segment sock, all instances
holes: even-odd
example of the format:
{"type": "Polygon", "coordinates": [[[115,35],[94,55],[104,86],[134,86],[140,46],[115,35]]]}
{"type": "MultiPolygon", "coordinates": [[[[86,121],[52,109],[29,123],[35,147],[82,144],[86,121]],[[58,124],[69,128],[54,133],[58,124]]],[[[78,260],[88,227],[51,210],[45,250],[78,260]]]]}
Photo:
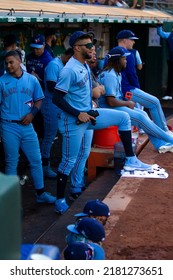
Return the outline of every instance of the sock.
{"type": "Polygon", "coordinates": [[[134,156],[134,154],[132,146],[132,139],[131,130],[127,130],[129,131],[119,131],[119,134],[124,147],[125,152],[126,156],[126,157],[130,157],[134,156]]]}
{"type": "Polygon", "coordinates": [[[65,197],[65,190],[68,177],[69,176],[58,171],[57,174],[57,199],[60,199],[65,197]]]}
{"type": "Polygon", "coordinates": [[[38,195],[40,195],[45,192],[45,188],[40,188],[42,189],[36,189],[37,196],[38,195]]]}
{"type": "Polygon", "coordinates": [[[49,164],[49,158],[42,158],[42,165],[44,166],[48,166],[49,164]]]}

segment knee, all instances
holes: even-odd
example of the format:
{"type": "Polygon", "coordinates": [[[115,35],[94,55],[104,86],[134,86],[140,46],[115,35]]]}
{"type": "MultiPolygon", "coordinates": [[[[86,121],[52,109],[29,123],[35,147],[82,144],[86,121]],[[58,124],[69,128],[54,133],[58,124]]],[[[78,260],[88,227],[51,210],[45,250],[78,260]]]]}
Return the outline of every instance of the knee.
{"type": "Polygon", "coordinates": [[[130,117],[128,113],[124,112],[121,123],[119,127],[119,130],[122,130],[120,129],[125,130],[130,130],[131,128],[131,121],[130,117]]]}
{"type": "Polygon", "coordinates": [[[153,97],[153,102],[152,102],[154,106],[158,107],[159,105],[160,107],[160,102],[158,98],[154,96],[153,97]]]}
{"type": "Polygon", "coordinates": [[[129,114],[125,112],[124,116],[123,117],[123,123],[126,124],[127,124],[127,126],[131,125],[131,121],[130,116],[129,114]]]}

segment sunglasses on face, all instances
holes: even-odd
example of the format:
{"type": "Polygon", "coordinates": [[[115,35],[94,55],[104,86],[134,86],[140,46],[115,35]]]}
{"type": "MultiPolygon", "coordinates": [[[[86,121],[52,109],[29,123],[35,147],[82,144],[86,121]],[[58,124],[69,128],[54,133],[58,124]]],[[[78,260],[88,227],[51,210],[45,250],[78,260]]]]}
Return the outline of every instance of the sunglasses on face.
{"type": "Polygon", "coordinates": [[[93,43],[89,43],[85,44],[80,44],[77,46],[84,46],[88,49],[92,49],[93,45],[93,43]]]}

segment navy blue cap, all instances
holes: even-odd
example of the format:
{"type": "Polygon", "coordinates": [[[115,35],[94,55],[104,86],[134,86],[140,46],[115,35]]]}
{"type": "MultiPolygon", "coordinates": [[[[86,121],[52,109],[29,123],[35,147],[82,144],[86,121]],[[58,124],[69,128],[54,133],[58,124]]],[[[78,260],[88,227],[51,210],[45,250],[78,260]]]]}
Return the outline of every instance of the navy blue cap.
{"type": "Polygon", "coordinates": [[[136,37],[134,33],[130,30],[123,30],[121,31],[117,34],[116,39],[129,39],[133,40],[140,39],[136,37]]]}
{"type": "Polygon", "coordinates": [[[82,39],[82,37],[91,38],[92,41],[92,35],[91,33],[87,33],[82,31],[75,31],[70,37],[69,41],[69,45],[72,47],[73,47],[76,41],[80,39],[82,39]]]}
{"type": "Polygon", "coordinates": [[[77,242],[73,242],[65,248],[64,253],[64,259],[67,260],[103,260],[105,259],[105,255],[104,250],[102,247],[97,244],[91,243],[77,242]]]}
{"type": "Polygon", "coordinates": [[[96,40],[95,35],[93,31],[89,31],[86,33],[92,36],[92,41],[94,46],[97,42],[97,38],[96,40]]]}
{"type": "Polygon", "coordinates": [[[84,207],[83,212],[76,214],[73,216],[80,217],[85,217],[90,215],[97,216],[104,216],[108,217],[110,216],[110,212],[109,208],[106,204],[101,201],[97,199],[95,200],[91,200],[86,203],[84,207]]]}
{"type": "Polygon", "coordinates": [[[92,242],[96,242],[96,243],[104,241],[105,237],[105,231],[103,225],[97,220],[93,218],[90,218],[86,217],[76,222],[76,224],[71,224],[67,226],[67,229],[71,232],[76,234],[80,234],[84,236],[86,238],[92,241],[92,242]]]}
{"type": "Polygon", "coordinates": [[[129,53],[125,48],[118,46],[113,48],[108,52],[109,53],[105,56],[108,56],[108,59],[112,57],[114,57],[118,59],[121,57],[125,57],[131,55],[130,51],[129,53]]]}
{"type": "Polygon", "coordinates": [[[30,47],[35,48],[42,48],[45,44],[45,37],[43,35],[39,34],[35,36],[31,39],[30,47]]]}

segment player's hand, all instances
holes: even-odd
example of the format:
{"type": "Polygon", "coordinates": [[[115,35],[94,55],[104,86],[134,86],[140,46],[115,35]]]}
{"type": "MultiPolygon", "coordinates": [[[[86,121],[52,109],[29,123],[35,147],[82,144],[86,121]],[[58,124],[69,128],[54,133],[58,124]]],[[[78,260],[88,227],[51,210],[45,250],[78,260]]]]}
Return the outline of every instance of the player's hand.
{"type": "Polygon", "coordinates": [[[21,119],[21,124],[24,125],[28,125],[32,122],[34,117],[32,113],[30,113],[28,114],[21,119]]]}
{"type": "Polygon", "coordinates": [[[127,101],[126,106],[131,109],[134,109],[135,105],[135,102],[131,101],[127,101]]]}
{"type": "Polygon", "coordinates": [[[104,95],[105,93],[105,89],[104,85],[99,84],[100,92],[101,95],[104,95]]]}
{"type": "Polygon", "coordinates": [[[96,119],[92,116],[91,116],[85,112],[81,112],[78,116],[78,118],[81,122],[86,123],[91,121],[91,119],[95,120],[96,119]]]}

